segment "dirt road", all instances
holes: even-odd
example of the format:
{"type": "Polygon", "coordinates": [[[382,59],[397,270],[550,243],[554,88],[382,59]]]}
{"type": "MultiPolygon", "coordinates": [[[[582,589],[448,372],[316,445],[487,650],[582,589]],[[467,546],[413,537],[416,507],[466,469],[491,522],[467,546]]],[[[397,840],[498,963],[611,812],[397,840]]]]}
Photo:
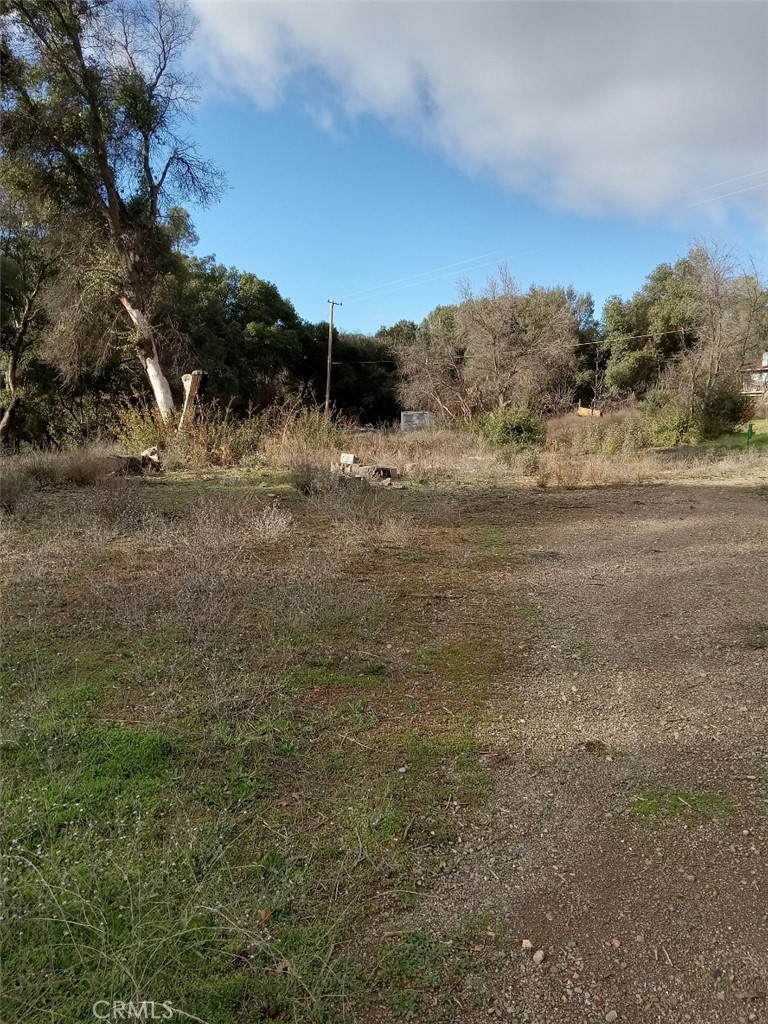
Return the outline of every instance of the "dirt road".
{"type": "MultiPolygon", "coordinates": [[[[493,802],[479,827],[467,827],[455,850],[456,868],[433,891],[407,924],[445,933],[472,914],[487,913],[487,957],[454,990],[456,1021],[504,1020],[540,1024],[570,1021],[652,1021],[724,1024],[768,1020],[768,493],[756,487],[661,486],[525,494],[503,515],[503,527],[515,541],[520,555],[490,575],[489,588],[522,587],[530,613],[529,632],[518,670],[488,706],[478,734],[497,782],[493,802]]],[[[479,521],[486,515],[480,499],[462,510],[479,521]]]]}

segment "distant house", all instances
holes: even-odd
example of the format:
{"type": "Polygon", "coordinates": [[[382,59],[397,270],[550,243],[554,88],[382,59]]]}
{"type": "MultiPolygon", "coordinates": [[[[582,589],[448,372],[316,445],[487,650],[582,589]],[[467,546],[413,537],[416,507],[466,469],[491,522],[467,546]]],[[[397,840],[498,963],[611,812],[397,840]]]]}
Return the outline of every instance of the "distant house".
{"type": "Polygon", "coordinates": [[[768,397],[768,350],[762,353],[762,361],[760,365],[746,366],[741,368],[741,388],[742,394],[758,397],[768,397]]]}

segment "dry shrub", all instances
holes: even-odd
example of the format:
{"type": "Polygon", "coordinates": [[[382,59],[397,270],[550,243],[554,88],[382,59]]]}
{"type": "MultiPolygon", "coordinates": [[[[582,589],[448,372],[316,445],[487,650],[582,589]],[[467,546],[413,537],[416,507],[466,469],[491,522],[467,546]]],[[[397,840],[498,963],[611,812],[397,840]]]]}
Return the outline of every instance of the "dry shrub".
{"type": "Polygon", "coordinates": [[[543,489],[554,487],[566,488],[612,486],[646,483],[659,478],[659,464],[652,456],[633,456],[621,458],[603,455],[571,456],[555,452],[543,452],[535,476],[536,485],[543,489]]]}
{"type": "Polygon", "coordinates": [[[264,507],[253,519],[252,528],[256,535],[267,541],[273,541],[285,535],[292,527],[294,520],[292,513],[282,508],[275,502],[264,507]]]}
{"type": "Polygon", "coordinates": [[[711,481],[741,479],[764,479],[768,465],[767,452],[759,450],[716,451],[691,448],[688,452],[682,449],[657,454],[659,470],[658,475],[660,479],[679,480],[711,481]]]}
{"type": "Polygon", "coordinates": [[[633,454],[651,446],[646,423],[638,409],[628,409],[599,417],[580,417],[574,414],[564,415],[548,420],[545,450],[573,455],[608,454],[633,454]]]}
{"type": "Polygon", "coordinates": [[[307,497],[314,495],[336,490],[341,486],[342,482],[339,475],[333,473],[331,469],[333,462],[331,457],[318,454],[312,455],[305,453],[286,458],[283,468],[288,470],[288,480],[297,491],[307,497]]]}
{"type": "Polygon", "coordinates": [[[274,575],[282,570],[280,558],[275,559],[274,548],[291,530],[294,516],[275,502],[264,504],[245,496],[216,494],[201,497],[188,509],[163,520],[162,529],[147,528],[143,534],[134,533],[130,547],[126,549],[129,573],[119,569],[89,578],[86,603],[93,620],[118,624],[129,629],[139,629],[167,621],[180,625],[190,642],[207,647],[243,626],[253,610],[262,607],[274,575]]]}
{"type": "Polygon", "coordinates": [[[9,458],[15,465],[13,471],[17,474],[21,473],[39,486],[86,486],[104,481],[114,472],[116,464],[110,457],[110,453],[106,449],[92,448],[82,448],[58,452],[40,452],[9,458]]]}
{"type": "Polygon", "coordinates": [[[267,428],[267,415],[251,416],[241,419],[234,419],[228,411],[222,412],[214,407],[208,407],[198,412],[180,434],[175,435],[168,451],[166,462],[170,469],[176,464],[198,469],[211,465],[225,467],[240,465],[260,465],[263,461],[263,444],[267,428]]]}
{"type": "Polygon", "coordinates": [[[289,469],[305,461],[328,468],[331,463],[337,461],[340,450],[346,450],[352,436],[351,428],[345,424],[334,421],[324,415],[322,409],[290,407],[279,410],[273,417],[264,447],[267,464],[279,469],[289,469]]]}
{"type": "Polygon", "coordinates": [[[388,465],[397,469],[402,475],[426,482],[436,482],[447,479],[484,479],[504,477],[509,474],[503,453],[480,436],[468,430],[437,429],[411,432],[391,431],[358,435],[351,439],[349,450],[358,455],[363,463],[388,465]]]}
{"type": "Polygon", "coordinates": [[[186,421],[183,432],[178,433],[175,424],[164,423],[155,410],[140,406],[125,406],[117,412],[118,424],[117,439],[130,453],[136,454],[156,444],[161,450],[164,465],[168,468],[186,467],[199,468],[210,466],[259,465],[263,460],[263,445],[269,422],[269,413],[263,413],[237,418],[228,410],[213,404],[196,407],[194,415],[186,421]]]}
{"type": "Polygon", "coordinates": [[[18,459],[12,457],[4,456],[0,458],[0,510],[7,513],[15,511],[23,497],[35,487],[35,480],[26,471],[18,459]]]}
{"type": "Polygon", "coordinates": [[[91,578],[87,602],[95,621],[101,619],[133,630],[168,622],[182,629],[186,641],[202,651],[212,651],[241,637],[250,659],[259,658],[286,629],[300,630],[339,616],[361,616],[373,599],[356,584],[353,591],[340,569],[340,548],[331,530],[321,538],[321,546],[303,547],[300,542],[282,543],[293,528],[293,515],[275,502],[265,505],[254,504],[251,498],[227,495],[203,497],[180,517],[158,545],[147,548],[147,558],[128,577],[118,572],[103,578],[91,578]]]}
{"type": "Polygon", "coordinates": [[[401,547],[411,542],[414,536],[415,522],[414,517],[407,513],[401,512],[397,513],[393,512],[384,514],[376,531],[377,538],[386,545],[401,547]]]}
{"type": "Polygon", "coordinates": [[[331,533],[339,544],[345,547],[373,542],[401,546],[413,537],[414,517],[397,508],[396,497],[391,492],[372,487],[365,481],[339,477],[339,486],[334,489],[311,495],[311,505],[313,510],[329,523],[331,533]]]}

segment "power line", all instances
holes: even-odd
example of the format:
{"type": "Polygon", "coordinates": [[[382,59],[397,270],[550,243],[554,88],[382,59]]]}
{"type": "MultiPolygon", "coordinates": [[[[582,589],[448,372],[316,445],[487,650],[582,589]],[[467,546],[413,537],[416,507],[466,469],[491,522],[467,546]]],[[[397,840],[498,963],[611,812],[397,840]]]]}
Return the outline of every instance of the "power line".
{"type": "MultiPolygon", "coordinates": [[[[352,304],[369,299],[381,297],[395,291],[424,284],[432,283],[456,275],[452,272],[444,274],[437,272],[450,268],[456,268],[493,254],[489,253],[451,264],[446,267],[434,268],[409,277],[402,278],[392,282],[386,282],[350,295],[361,297],[351,299],[352,304]],[[428,276],[434,274],[438,276],[428,276]]],[[[509,254],[501,258],[501,263],[506,259],[514,259],[540,252],[553,247],[554,243],[549,244],[520,252],[509,254]]],[[[470,270],[481,269],[499,262],[497,259],[466,268],[470,270]]],[[[496,254],[504,252],[503,248],[495,251],[496,254]]]]}
{"type": "Polygon", "coordinates": [[[649,331],[634,335],[614,335],[608,334],[605,338],[595,341],[591,341],[579,342],[577,347],[602,344],[609,339],[612,342],[656,338],[671,335],[682,335],[688,328],[682,327],[666,331],[649,331]]]}
{"type": "Polygon", "coordinates": [[[768,167],[762,169],[718,182],[707,186],[703,186],[695,190],[696,192],[705,191],[748,178],[756,176],[764,173],[768,173],[768,167]]]}
{"type": "Polygon", "coordinates": [[[454,268],[503,252],[504,248],[493,251],[450,264],[391,281],[357,291],[344,296],[345,302],[358,296],[363,296],[374,291],[404,282],[408,282],[413,280],[417,277],[423,277],[437,272],[454,268]]]}
{"type": "Polygon", "coordinates": [[[724,194],[715,196],[695,203],[689,204],[686,208],[688,209],[723,199],[756,189],[768,187],[768,182],[763,182],[724,194]]]}

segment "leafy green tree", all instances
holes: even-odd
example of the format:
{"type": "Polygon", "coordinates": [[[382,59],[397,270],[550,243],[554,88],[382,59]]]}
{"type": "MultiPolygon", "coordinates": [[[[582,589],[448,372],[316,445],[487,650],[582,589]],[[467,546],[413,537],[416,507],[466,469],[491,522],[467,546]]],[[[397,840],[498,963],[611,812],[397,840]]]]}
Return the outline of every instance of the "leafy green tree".
{"type": "Polygon", "coordinates": [[[686,261],[678,261],[674,266],[666,263],[659,265],[648,277],[643,288],[626,301],[616,297],[609,298],[604,308],[605,346],[609,354],[606,376],[607,390],[614,395],[630,393],[640,396],[657,384],[660,375],[669,361],[681,351],[696,344],[695,316],[689,266],[686,261]]]}
{"type": "Polygon", "coordinates": [[[193,143],[179,132],[179,125],[194,97],[193,84],[179,63],[193,28],[186,5],[178,0],[4,0],[0,9],[0,54],[3,63],[2,160],[4,187],[13,194],[42,196],[61,213],[76,212],[89,218],[104,257],[83,269],[98,278],[100,287],[122,306],[132,325],[131,343],[145,373],[162,417],[171,418],[175,405],[152,319],[152,293],[159,276],[168,271],[175,257],[165,214],[181,199],[207,203],[216,196],[220,181],[213,167],[198,156],[193,143]]]}
{"type": "Polygon", "coordinates": [[[49,229],[36,219],[31,219],[26,205],[3,193],[1,200],[0,223],[0,351],[2,355],[4,375],[3,408],[0,424],[0,445],[7,445],[22,402],[26,373],[32,354],[39,348],[42,332],[48,320],[43,300],[45,286],[55,274],[62,256],[61,239],[52,239],[49,229]]]}
{"type": "Polygon", "coordinates": [[[595,346],[598,339],[598,327],[594,315],[594,304],[590,293],[577,293],[573,287],[543,287],[534,285],[518,299],[518,314],[523,341],[520,363],[521,372],[516,385],[516,405],[545,414],[559,413],[571,407],[577,395],[591,400],[595,385],[595,346]]]}
{"type": "Polygon", "coordinates": [[[185,257],[177,274],[167,276],[156,292],[156,317],[166,337],[177,336],[181,345],[209,375],[208,396],[242,414],[251,406],[260,407],[277,398],[289,375],[295,375],[302,358],[307,328],[290,302],[282,297],[274,284],[215,262],[214,258],[185,257]]]}
{"type": "MultiPolygon", "coordinates": [[[[165,337],[177,337],[182,350],[208,373],[207,396],[239,415],[286,399],[312,401],[325,390],[328,323],[312,324],[300,318],[291,302],[282,296],[275,285],[252,274],[217,263],[213,257],[201,258],[186,256],[177,274],[166,276],[155,292],[156,319],[165,337]]],[[[334,331],[333,403],[338,413],[374,420],[390,418],[396,414],[396,362],[388,344],[380,339],[334,331]]]]}
{"type": "Polygon", "coordinates": [[[373,337],[362,334],[339,332],[334,348],[334,360],[332,382],[332,395],[334,407],[340,415],[359,419],[364,422],[378,423],[395,418],[399,413],[398,387],[399,383],[398,364],[390,343],[377,336],[373,337]]]}
{"type": "Polygon", "coordinates": [[[616,297],[609,299],[604,309],[605,345],[609,354],[606,375],[607,388],[615,395],[635,394],[639,398],[660,387],[678,395],[689,417],[712,402],[707,396],[732,392],[737,385],[738,368],[756,357],[768,339],[768,292],[753,268],[739,268],[731,253],[704,243],[695,243],[686,256],[672,265],[663,263],[649,275],[643,288],[626,301],[616,297]]]}

